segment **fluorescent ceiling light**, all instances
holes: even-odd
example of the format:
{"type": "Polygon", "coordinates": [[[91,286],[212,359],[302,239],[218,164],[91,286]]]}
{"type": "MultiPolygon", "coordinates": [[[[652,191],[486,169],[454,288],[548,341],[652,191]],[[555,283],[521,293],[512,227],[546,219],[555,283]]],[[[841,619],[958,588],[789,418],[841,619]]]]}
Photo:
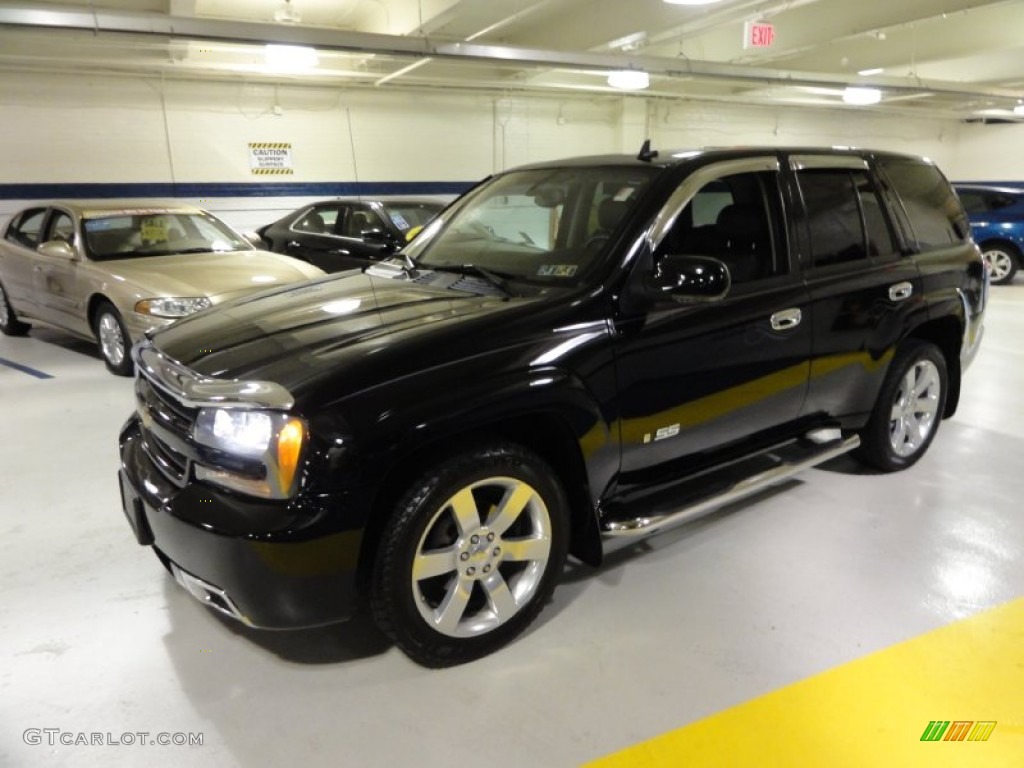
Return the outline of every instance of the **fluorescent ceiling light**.
{"type": "Polygon", "coordinates": [[[318,55],[314,48],[302,46],[282,45],[266,45],[264,51],[264,60],[267,67],[275,72],[297,72],[311,69],[316,67],[318,63],[318,55]]]}
{"type": "Polygon", "coordinates": [[[864,76],[871,76],[880,74],[884,72],[884,68],[878,67],[874,68],[870,68],[857,71],[857,75],[864,76]]]}
{"type": "Polygon", "coordinates": [[[880,90],[872,88],[854,87],[847,87],[843,94],[843,101],[848,104],[855,105],[870,105],[880,103],[882,94],[880,90]]]}
{"type": "Polygon", "coordinates": [[[620,70],[609,73],[607,79],[608,85],[623,90],[641,90],[649,87],[650,80],[648,72],[640,70],[620,70]]]}
{"type": "Polygon", "coordinates": [[[1024,103],[1015,106],[1013,109],[1014,114],[1020,116],[1024,117],[1024,103]]]}

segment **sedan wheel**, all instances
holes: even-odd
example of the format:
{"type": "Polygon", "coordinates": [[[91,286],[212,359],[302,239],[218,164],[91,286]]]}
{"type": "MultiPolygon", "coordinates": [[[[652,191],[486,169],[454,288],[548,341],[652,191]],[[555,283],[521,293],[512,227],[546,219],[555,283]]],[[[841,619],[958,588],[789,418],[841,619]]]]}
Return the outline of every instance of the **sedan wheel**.
{"type": "Polygon", "coordinates": [[[983,252],[983,258],[988,266],[991,284],[999,285],[1008,283],[1012,281],[1018,269],[1017,258],[1007,248],[996,246],[988,246],[983,252]]]}
{"type": "Polygon", "coordinates": [[[126,376],[131,375],[133,371],[133,364],[129,355],[130,344],[129,336],[119,315],[114,307],[108,303],[103,303],[96,314],[95,329],[101,354],[108,369],[114,374],[126,376]]]}
{"type": "Polygon", "coordinates": [[[522,632],[533,621],[552,591],[565,558],[567,535],[567,509],[563,491],[553,479],[555,473],[540,459],[519,446],[496,443],[447,459],[412,485],[385,531],[375,569],[371,600],[378,623],[409,656],[425,666],[440,667],[465,662],[490,653],[522,632]]]}
{"type": "Polygon", "coordinates": [[[18,336],[23,335],[30,329],[30,325],[19,320],[16,315],[12,306],[11,306],[4,288],[0,284],[0,330],[4,335],[13,336],[18,336]]]}

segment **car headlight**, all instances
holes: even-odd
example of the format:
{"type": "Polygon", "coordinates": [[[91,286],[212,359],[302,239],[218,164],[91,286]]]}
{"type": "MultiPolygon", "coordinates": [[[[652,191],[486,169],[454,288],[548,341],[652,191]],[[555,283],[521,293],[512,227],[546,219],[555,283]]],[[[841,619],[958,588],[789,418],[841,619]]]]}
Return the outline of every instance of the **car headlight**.
{"type": "Polygon", "coordinates": [[[137,313],[164,318],[181,318],[212,306],[208,297],[175,297],[173,298],[154,298],[142,300],[136,303],[134,308],[137,313]]]}
{"type": "Polygon", "coordinates": [[[243,408],[202,408],[198,414],[193,435],[196,442],[213,449],[206,464],[196,463],[196,479],[211,482],[236,491],[266,498],[287,498],[294,494],[307,433],[304,421],[287,413],[243,408]]]}

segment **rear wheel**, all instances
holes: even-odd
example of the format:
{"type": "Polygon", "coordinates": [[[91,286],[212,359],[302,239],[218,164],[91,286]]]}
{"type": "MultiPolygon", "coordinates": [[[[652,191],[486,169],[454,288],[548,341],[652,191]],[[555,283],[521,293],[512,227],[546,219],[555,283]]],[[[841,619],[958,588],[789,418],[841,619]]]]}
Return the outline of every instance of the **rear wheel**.
{"type": "Polygon", "coordinates": [[[429,667],[445,667],[469,661],[491,653],[515,638],[534,620],[553,591],[567,554],[568,514],[566,498],[550,467],[534,454],[512,443],[482,445],[441,461],[411,484],[385,529],[375,564],[371,590],[371,606],[378,625],[412,660],[429,667]]]}
{"type": "Polygon", "coordinates": [[[1012,281],[1019,267],[1020,254],[1007,245],[997,244],[983,246],[983,258],[989,269],[990,283],[994,285],[1003,285],[1012,281]]]}
{"type": "Polygon", "coordinates": [[[910,466],[923,456],[938,430],[945,406],[948,378],[946,362],[940,350],[934,344],[918,340],[910,340],[901,347],[894,358],[868,424],[862,432],[858,455],[865,463],[887,472],[903,469],[910,466]]]}
{"type": "Polygon", "coordinates": [[[104,301],[97,309],[94,320],[94,328],[100,351],[106,366],[114,375],[129,376],[133,374],[133,365],[130,355],[130,337],[119,314],[112,304],[104,301]]]}
{"type": "Polygon", "coordinates": [[[20,336],[25,334],[32,326],[18,319],[10,302],[3,286],[0,284],[0,330],[4,335],[13,336],[20,336]]]}

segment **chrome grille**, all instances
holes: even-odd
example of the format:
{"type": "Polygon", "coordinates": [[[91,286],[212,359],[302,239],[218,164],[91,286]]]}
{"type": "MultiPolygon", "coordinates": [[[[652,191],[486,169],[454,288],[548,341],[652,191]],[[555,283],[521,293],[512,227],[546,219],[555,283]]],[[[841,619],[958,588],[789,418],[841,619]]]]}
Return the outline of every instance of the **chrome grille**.
{"type": "Polygon", "coordinates": [[[187,442],[199,409],[184,404],[140,373],[136,379],[137,408],[142,418],[143,446],[154,463],[167,478],[178,486],[182,486],[187,482],[189,473],[189,458],[174,446],[174,442],[187,442]]]}

